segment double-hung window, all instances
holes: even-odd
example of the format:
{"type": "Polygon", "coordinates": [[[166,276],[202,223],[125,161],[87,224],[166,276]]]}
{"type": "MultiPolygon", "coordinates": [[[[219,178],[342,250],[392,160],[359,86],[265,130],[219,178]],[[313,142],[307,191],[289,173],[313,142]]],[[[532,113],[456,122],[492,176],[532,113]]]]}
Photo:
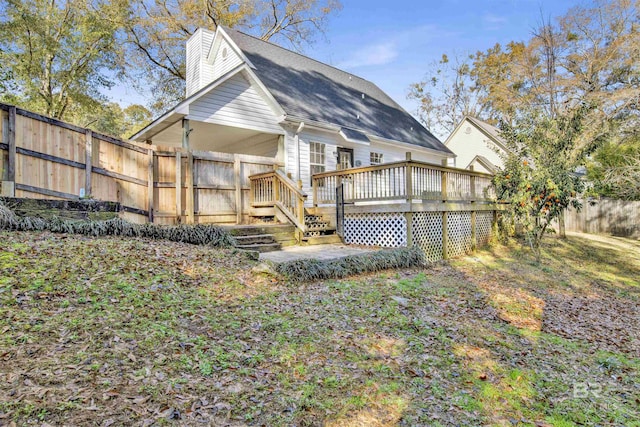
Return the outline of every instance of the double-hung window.
{"type": "Polygon", "coordinates": [[[382,153],[370,152],[370,164],[373,165],[378,165],[383,163],[383,155],[382,153]]]}
{"type": "Polygon", "coordinates": [[[325,164],[326,158],[326,145],[323,143],[314,142],[310,142],[310,176],[313,176],[315,174],[325,172],[326,168],[325,164]]]}

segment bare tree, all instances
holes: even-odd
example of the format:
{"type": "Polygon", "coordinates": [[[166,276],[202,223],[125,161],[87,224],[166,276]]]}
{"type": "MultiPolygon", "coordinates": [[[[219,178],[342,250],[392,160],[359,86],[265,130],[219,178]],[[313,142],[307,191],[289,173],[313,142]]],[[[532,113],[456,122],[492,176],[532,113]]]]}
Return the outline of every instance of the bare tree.
{"type": "Polygon", "coordinates": [[[199,27],[215,30],[219,25],[241,29],[262,39],[285,44],[297,49],[306,43],[311,43],[316,35],[321,33],[329,16],[341,8],[340,0],[153,0],[134,0],[131,5],[133,19],[126,24],[126,54],[123,58],[127,76],[133,81],[153,82],[152,91],[154,100],[153,109],[158,111],[183,98],[186,73],[184,50],[185,42],[199,27]]]}

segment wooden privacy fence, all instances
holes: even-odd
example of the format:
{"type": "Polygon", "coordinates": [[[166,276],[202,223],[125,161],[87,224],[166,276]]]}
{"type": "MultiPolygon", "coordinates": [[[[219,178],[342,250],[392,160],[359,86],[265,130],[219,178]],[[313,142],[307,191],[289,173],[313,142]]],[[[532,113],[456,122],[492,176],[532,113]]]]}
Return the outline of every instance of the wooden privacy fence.
{"type": "Polygon", "coordinates": [[[272,158],[233,154],[195,151],[179,148],[167,148],[124,141],[8,105],[0,104],[0,124],[2,139],[0,143],[0,195],[11,197],[40,198],[75,200],[85,197],[121,203],[126,218],[139,222],[147,220],[161,223],[192,222],[243,222],[249,214],[249,176],[271,170],[279,164],[272,158]]]}
{"type": "Polygon", "coordinates": [[[572,232],[595,233],[605,233],[623,237],[629,237],[640,238],[640,201],[628,201],[612,199],[601,199],[597,200],[582,200],[582,208],[579,212],[571,208],[565,211],[565,230],[572,232]]]}
{"type": "Polygon", "coordinates": [[[326,204],[335,204],[336,198],[335,188],[342,183],[344,190],[344,201],[349,202],[358,202],[414,200],[451,201],[495,201],[495,191],[491,181],[493,176],[483,173],[446,167],[411,160],[411,155],[407,152],[407,160],[379,165],[317,174],[313,175],[313,201],[315,206],[326,204]]]}

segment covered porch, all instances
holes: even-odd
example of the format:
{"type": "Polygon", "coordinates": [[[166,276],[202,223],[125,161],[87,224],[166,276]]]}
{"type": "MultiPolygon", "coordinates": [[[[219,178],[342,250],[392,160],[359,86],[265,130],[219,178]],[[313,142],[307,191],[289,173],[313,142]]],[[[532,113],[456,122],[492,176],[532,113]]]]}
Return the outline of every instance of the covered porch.
{"type": "Polygon", "coordinates": [[[234,154],[242,154],[273,158],[284,163],[284,132],[267,132],[259,130],[187,119],[180,115],[173,115],[163,120],[158,121],[155,126],[145,129],[139,134],[138,139],[160,147],[182,148],[194,150],[234,154]]]}

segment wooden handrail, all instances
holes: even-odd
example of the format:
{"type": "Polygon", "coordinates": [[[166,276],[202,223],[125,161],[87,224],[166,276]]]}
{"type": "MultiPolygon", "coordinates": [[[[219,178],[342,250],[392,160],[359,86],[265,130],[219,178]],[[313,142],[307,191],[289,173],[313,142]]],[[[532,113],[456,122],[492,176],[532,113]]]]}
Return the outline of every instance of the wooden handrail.
{"type": "Polygon", "coordinates": [[[407,160],[371,166],[319,173],[312,176],[312,182],[314,197],[314,205],[335,203],[335,188],[341,181],[344,185],[345,201],[356,202],[403,200],[410,202],[414,200],[447,201],[493,201],[495,196],[491,181],[494,176],[480,172],[454,168],[413,160],[408,156],[407,160]]]}
{"type": "Polygon", "coordinates": [[[463,172],[468,175],[472,176],[482,176],[492,178],[493,175],[486,173],[464,169],[455,168],[447,166],[443,166],[425,162],[413,160],[409,161],[403,161],[389,162],[384,164],[360,167],[319,173],[313,175],[314,178],[320,178],[330,176],[343,175],[347,175],[361,172],[381,170],[399,166],[404,166],[410,163],[412,167],[418,166],[419,167],[426,167],[433,170],[437,170],[447,172],[453,172],[458,173],[463,172]]]}
{"type": "Polygon", "coordinates": [[[278,171],[274,171],[279,178],[280,181],[299,196],[299,197],[304,200],[309,196],[305,193],[289,178],[280,170],[276,170],[278,171]]]}
{"type": "Polygon", "coordinates": [[[297,185],[280,170],[275,170],[249,176],[250,182],[250,198],[252,207],[267,206],[272,206],[282,212],[292,224],[294,224],[300,233],[306,232],[304,204],[308,195],[301,190],[301,182],[297,185]]]}

